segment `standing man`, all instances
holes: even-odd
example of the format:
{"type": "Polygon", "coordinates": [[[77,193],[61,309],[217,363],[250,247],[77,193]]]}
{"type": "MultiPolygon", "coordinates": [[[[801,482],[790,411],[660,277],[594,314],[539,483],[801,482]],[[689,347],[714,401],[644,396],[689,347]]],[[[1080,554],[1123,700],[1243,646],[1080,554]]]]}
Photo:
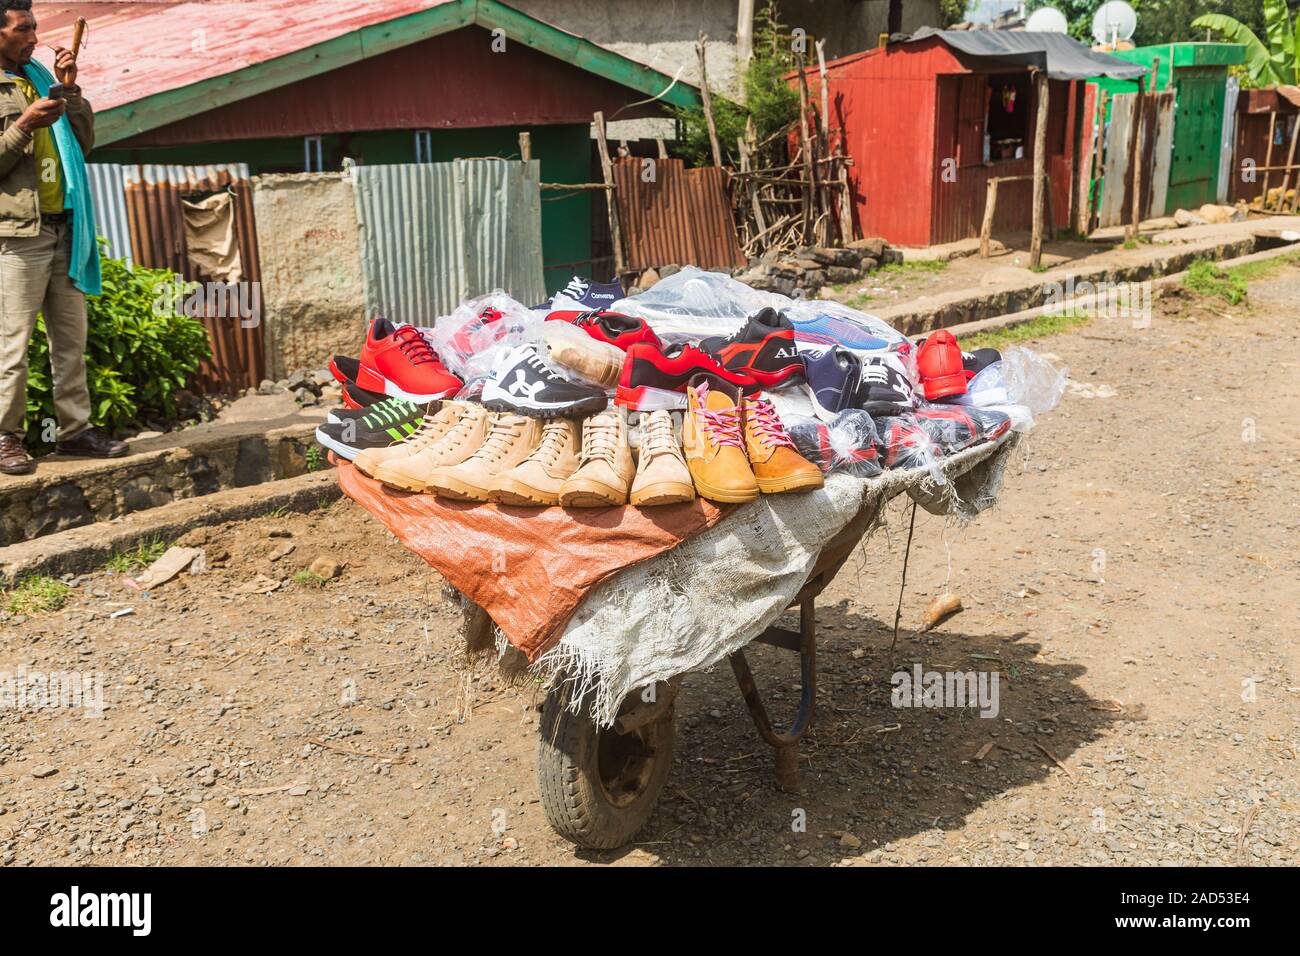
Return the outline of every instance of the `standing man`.
{"type": "Polygon", "coordinates": [[[29,474],[36,466],[23,447],[26,419],[27,351],[38,313],[43,315],[49,341],[58,429],[58,453],[108,459],[126,454],[128,446],[90,428],[91,404],[86,374],[87,315],[84,294],[99,294],[98,254],[84,171],[84,157],[93,146],[93,113],[77,84],[77,63],[72,51],[57,47],[53,80],[64,87],[51,87],[49,72],[31,59],[38,41],[30,0],[0,0],[0,163],[0,474],[29,474]]]}

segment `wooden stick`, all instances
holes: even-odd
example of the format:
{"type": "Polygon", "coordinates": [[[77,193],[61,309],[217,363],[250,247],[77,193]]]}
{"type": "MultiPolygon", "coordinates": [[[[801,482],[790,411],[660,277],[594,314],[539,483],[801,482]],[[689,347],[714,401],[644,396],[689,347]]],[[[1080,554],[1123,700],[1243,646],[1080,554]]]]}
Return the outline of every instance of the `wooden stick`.
{"type": "Polygon", "coordinates": [[[1134,154],[1133,183],[1133,191],[1131,199],[1131,217],[1134,239],[1136,237],[1142,218],[1142,210],[1141,193],[1143,181],[1143,171],[1146,155],[1144,137],[1145,103],[1147,98],[1143,76],[1137,79],[1138,90],[1135,102],[1135,111],[1134,134],[1136,142],[1134,154]]]}
{"type": "Polygon", "coordinates": [[[1277,111],[1271,111],[1270,116],[1265,165],[1265,173],[1262,191],[1262,207],[1267,206],[1269,177],[1273,150],[1276,120],[1278,115],[1277,111]]]}
{"type": "Polygon", "coordinates": [[[816,174],[812,154],[812,143],[808,131],[809,92],[806,77],[804,54],[800,51],[797,56],[797,65],[800,81],[800,113],[799,128],[803,163],[807,179],[812,187],[803,191],[803,204],[804,242],[811,243],[815,240],[812,234],[813,218],[813,203],[816,192],[816,174]]]}
{"type": "Polygon", "coordinates": [[[1037,96],[1037,109],[1033,169],[1033,203],[1030,257],[1030,269],[1038,268],[1041,263],[1043,223],[1043,194],[1045,182],[1049,85],[1046,73],[1040,70],[1035,77],[1037,96]]]}
{"type": "MultiPolygon", "coordinates": [[[[766,230],[766,225],[758,195],[758,184],[752,181],[745,182],[745,190],[750,199],[754,215],[756,228],[762,233],[766,230]]],[[[737,142],[740,158],[742,172],[748,172],[751,160],[748,147],[743,137],[737,137],[737,142]]]]}
{"type": "Polygon", "coordinates": [[[848,179],[847,165],[841,163],[838,168],[838,176],[840,188],[839,202],[840,206],[840,222],[841,244],[846,245],[855,239],[852,212],[853,208],[852,195],[848,179]]]}
{"type": "Polygon", "coordinates": [[[827,70],[824,52],[825,46],[825,38],[817,40],[815,46],[819,68],[821,107],[821,130],[824,138],[829,138],[829,120],[827,70]]]}
{"type": "Polygon", "coordinates": [[[525,131],[518,134],[518,138],[521,156],[521,160],[526,163],[531,161],[531,137],[529,132],[525,131]]]}
{"type": "Polygon", "coordinates": [[[711,105],[711,96],[708,84],[706,62],[706,50],[707,36],[702,30],[697,39],[696,47],[700,69],[700,89],[713,157],[714,165],[723,168],[722,156],[711,105]]]}
{"type": "Polygon", "coordinates": [[[615,279],[620,281],[626,270],[626,264],[622,244],[621,232],[615,199],[613,171],[606,137],[604,116],[602,111],[595,111],[594,122],[603,177],[607,191],[607,210],[615,268],[615,279]]]}
{"type": "MultiPolygon", "coordinates": [[[[1132,195],[1137,164],[1138,132],[1138,126],[1140,114],[1140,93],[1134,94],[1133,105],[1134,114],[1130,126],[1130,140],[1128,154],[1128,166],[1125,177],[1125,189],[1128,194],[1132,195]]],[[[1138,233],[1138,225],[1132,216],[1137,207],[1131,204],[1125,225],[1125,242],[1134,241],[1138,233]]]]}
{"type": "Polygon", "coordinates": [[[78,17],[75,23],[74,28],[71,51],[75,60],[81,47],[87,26],[87,20],[83,17],[78,17]]]}
{"type": "Polygon", "coordinates": [[[1056,231],[1054,223],[1054,206],[1050,174],[1045,174],[1045,203],[1046,207],[1045,226],[1046,237],[1048,241],[1055,241],[1056,237],[1056,231]]]}
{"type": "Polygon", "coordinates": [[[656,141],[657,145],[658,157],[660,159],[668,159],[669,156],[665,142],[662,138],[657,138],[656,141]]]}
{"type": "MultiPolygon", "coordinates": [[[[1277,205],[1277,211],[1282,212],[1287,204],[1286,193],[1290,184],[1291,172],[1290,168],[1294,163],[1298,137],[1300,137],[1300,118],[1297,118],[1290,141],[1287,160],[1287,170],[1283,178],[1277,205]]],[[[1267,194],[1265,200],[1265,208],[1267,208],[1267,194]]]]}
{"type": "Polygon", "coordinates": [[[988,181],[986,187],[986,199],[980,236],[980,257],[986,259],[990,257],[991,236],[997,200],[999,178],[991,177],[988,181]]]}

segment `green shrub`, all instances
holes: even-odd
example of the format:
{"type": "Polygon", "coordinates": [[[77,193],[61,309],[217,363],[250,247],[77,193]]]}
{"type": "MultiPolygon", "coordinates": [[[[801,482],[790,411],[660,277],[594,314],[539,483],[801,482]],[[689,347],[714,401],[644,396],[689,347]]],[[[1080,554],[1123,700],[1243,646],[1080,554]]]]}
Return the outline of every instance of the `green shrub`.
{"type": "MultiPolygon", "coordinates": [[[[87,297],[88,327],[87,364],[92,407],[91,424],[115,433],[139,424],[145,416],[172,418],[176,415],[176,395],[211,353],[207,333],[199,321],[156,306],[166,300],[160,288],[178,280],[170,271],[128,266],[123,260],[102,258],[103,288],[101,296],[87,297]]],[[[34,450],[44,445],[40,421],[55,418],[49,350],[43,318],[39,319],[29,349],[28,403],[28,443],[34,450]]]]}
{"type": "Polygon", "coordinates": [[[8,613],[18,615],[32,615],[53,612],[61,609],[66,604],[72,588],[56,579],[44,576],[30,576],[19,581],[12,590],[0,591],[0,606],[8,613]]]}

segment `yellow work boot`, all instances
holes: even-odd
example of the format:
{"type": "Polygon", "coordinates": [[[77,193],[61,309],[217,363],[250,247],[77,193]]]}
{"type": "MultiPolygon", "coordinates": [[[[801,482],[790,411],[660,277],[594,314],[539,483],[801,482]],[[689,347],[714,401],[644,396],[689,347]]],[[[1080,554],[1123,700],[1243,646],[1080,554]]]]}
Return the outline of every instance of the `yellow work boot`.
{"type": "Polygon", "coordinates": [[[583,422],[580,462],[577,471],[564,482],[561,491],[561,504],[567,508],[608,507],[626,504],[635,469],[628,441],[625,414],[619,407],[611,407],[583,422]]]}
{"type": "Polygon", "coordinates": [[[378,469],[383,463],[411,457],[426,449],[445,435],[459,419],[449,404],[444,402],[436,414],[426,414],[420,426],[405,440],[383,448],[372,448],[361,451],[353,461],[354,466],[369,477],[376,478],[378,469]]]}
{"type": "Polygon", "coordinates": [[[631,492],[631,503],[635,506],[650,506],[686,502],[695,499],[695,489],[677,435],[672,414],[665,409],[642,413],[639,421],[640,433],[637,469],[631,492]]]}
{"type": "Polygon", "coordinates": [[[460,464],[432,469],[427,479],[427,486],[440,496],[459,500],[488,501],[492,481],[498,475],[513,468],[521,462],[536,448],[541,432],[541,423],[536,419],[504,413],[496,416],[480,446],[460,464]]]}
{"type": "Polygon", "coordinates": [[[713,376],[697,375],[690,380],[687,389],[687,411],[683,426],[683,448],[687,464],[699,496],[712,501],[724,503],[741,503],[755,500],[759,494],[759,488],[746,454],[740,390],[713,376]]]}
{"type": "Polygon", "coordinates": [[[564,482],[579,468],[580,423],[572,419],[555,419],[545,423],[538,446],[519,465],[494,477],[490,489],[490,500],[497,503],[518,506],[557,506],[560,502],[560,492],[564,482]]]}
{"type": "Polygon", "coordinates": [[[492,418],[491,413],[476,403],[452,402],[447,404],[439,415],[448,414],[449,427],[441,436],[410,456],[392,458],[379,464],[373,476],[387,486],[416,493],[433,491],[427,485],[427,479],[434,469],[459,464],[475,452],[481,445],[487,434],[492,418]]]}
{"type": "Polygon", "coordinates": [[[821,470],[798,453],[773,405],[766,400],[750,397],[744,399],[744,431],[748,458],[760,491],[767,494],[810,489],[823,487],[824,480],[821,470]]]}

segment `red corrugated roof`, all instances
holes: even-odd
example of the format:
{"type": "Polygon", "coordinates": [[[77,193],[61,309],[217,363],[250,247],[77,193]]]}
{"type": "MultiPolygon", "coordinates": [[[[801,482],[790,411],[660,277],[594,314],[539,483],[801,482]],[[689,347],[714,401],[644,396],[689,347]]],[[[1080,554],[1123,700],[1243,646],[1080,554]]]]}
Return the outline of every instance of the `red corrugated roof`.
{"type": "Polygon", "coordinates": [[[54,61],[48,45],[70,45],[73,25],[78,16],[87,18],[88,30],[79,59],[80,83],[99,112],[162,92],[231,73],[388,20],[451,3],[456,0],[229,0],[143,0],[132,2],[45,3],[38,0],[34,6],[41,45],[36,58],[48,66],[54,61]]]}

